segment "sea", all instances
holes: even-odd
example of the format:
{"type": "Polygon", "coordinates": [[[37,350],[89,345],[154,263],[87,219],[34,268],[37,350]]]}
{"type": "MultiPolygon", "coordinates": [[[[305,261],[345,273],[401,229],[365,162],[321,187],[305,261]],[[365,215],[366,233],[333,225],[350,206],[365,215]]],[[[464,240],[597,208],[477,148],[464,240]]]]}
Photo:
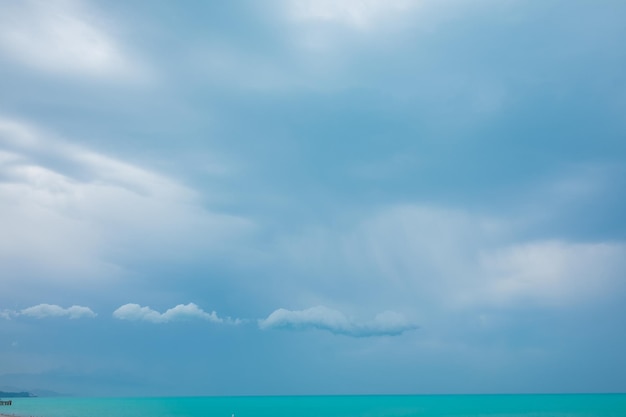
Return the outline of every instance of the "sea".
{"type": "Polygon", "coordinates": [[[427,395],[405,396],[268,396],[232,397],[161,397],[139,398],[14,398],[12,406],[0,407],[1,414],[25,417],[246,417],[407,417],[411,416],[446,417],[626,417],[626,394],[585,394],[545,395],[427,395]]]}

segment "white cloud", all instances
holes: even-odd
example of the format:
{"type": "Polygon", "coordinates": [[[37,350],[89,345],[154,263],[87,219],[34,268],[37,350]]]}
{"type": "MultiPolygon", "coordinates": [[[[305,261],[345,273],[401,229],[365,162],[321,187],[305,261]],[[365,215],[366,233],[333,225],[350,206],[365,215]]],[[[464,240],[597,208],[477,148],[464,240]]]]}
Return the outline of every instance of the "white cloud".
{"type": "Polygon", "coordinates": [[[284,20],[290,47],[289,56],[289,80],[294,79],[294,72],[298,77],[298,86],[313,86],[317,91],[331,89],[344,89],[360,84],[362,80],[355,76],[353,67],[361,65],[363,59],[370,61],[388,55],[390,49],[395,49],[402,40],[397,38],[405,29],[414,25],[417,18],[422,19],[415,11],[422,6],[422,1],[402,0],[279,0],[277,12],[284,20]]]}
{"type": "Polygon", "coordinates": [[[23,309],[17,313],[19,315],[28,316],[36,318],[57,317],[67,317],[71,319],[86,318],[92,318],[97,315],[90,308],[82,306],[74,305],[68,308],[64,308],[57,305],[47,304],[40,304],[38,305],[23,309]]]}
{"type": "Polygon", "coordinates": [[[259,328],[264,329],[317,329],[330,331],[331,333],[357,337],[382,336],[396,336],[410,330],[414,330],[418,327],[411,323],[401,314],[391,311],[384,312],[376,316],[371,322],[358,322],[348,318],[342,313],[324,306],[318,306],[309,309],[294,311],[287,310],[282,308],[274,311],[265,319],[259,321],[259,328]]]}
{"type": "MultiPolygon", "coordinates": [[[[251,224],[247,219],[208,210],[199,193],[172,179],[128,162],[65,142],[24,123],[0,117],[0,231],[0,273],[7,281],[37,283],[54,281],[55,285],[85,286],[96,281],[116,279],[124,274],[124,262],[130,259],[140,259],[157,256],[161,259],[178,259],[202,253],[205,257],[228,246],[229,242],[250,230],[251,224]],[[183,241],[187,250],[183,252],[179,250],[183,241]]],[[[9,292],[25,286],[11,286],[9,292]]]]}
{"type": "Polygon", "coordinates": [[[113,312],[113,316],[117,319],[135,321],[145,321],[155,323],[164,323],[192,319],[201,319],[216,323],[222,323],[227,322],[232,323],[236,323],[236,321],[220,318],[215,311],[208,313],[203,310],[193,303],[185,304],[180,304],[161,313],[146,306],[143,307],[138,304],[130,303],[122,306],[113,312]]]}
{"type": "Polygon", "coordinates": [[[401,13],[416,6],[420,2],[408,0],[343,0],[339,1],[333,0],[291,0],[287,2],[287,6],[292,17],[298,20],[304,20],[336,23],[359,29],[367,29],[386,17],[401,13]]]}
{"type": "Polygon", "coordinates": [[[0,318],[8,320],[15,316],[16,314],[16,312],[12,310],[5,309],[1,311],[0,312],[0,318]]]}
{"type": "Polygon", "coordinates": [[[133,77],[139,74],[139,66],[130,59],[128,55],[110,33],[95,12],[89,10],[82,1],[27,1],[3,3],[3,9],[0,15],[0,49],[17,61],[37,69],[49,72],[100,78],[121,77],[133,77]]]}
{"type": "Polygon", "coordinates": [[[626,247],[620,244],[610,243],[572,243],[561,241],[539,241],[520,244],[485,252],[479,257],[479,271],[486,276],[484,285],[461,295],[461,299],[469,297],[473,302],[503,305],[530,301],[545,304],[559,305],[570,304],[581,300],[598,298],[615,285],[615,280],[626,268],[626,247]]]}
{"type": "MultiPolygon", "coordinates": [[[[373,307],[394,303],[419,315],[444,309],[489,308],[516,308],[527,305],[570,307],[589,302],[597,302],[617,291],[623,291],[622,277],[626,269],[626,244],[619,242],[574,242],[561,239],[524,239],[517,237],[521,230],[528,230],[530,220],[521,216],[504,220],[463,211],[423,205],[397,205],[388,207],[355,221],[352,225],[330,229],[318,227],[298,236],[285,237],[278,243],[280,258],[292,267],[291,273],[304,277],[299,286],[309,299],[340,303],[360,301],[373,307]],[[336,281],[340,277],[347,290],[337,290],[336,281]]],[[[303,296],[297,302],[307,302],[303,296]]]]}

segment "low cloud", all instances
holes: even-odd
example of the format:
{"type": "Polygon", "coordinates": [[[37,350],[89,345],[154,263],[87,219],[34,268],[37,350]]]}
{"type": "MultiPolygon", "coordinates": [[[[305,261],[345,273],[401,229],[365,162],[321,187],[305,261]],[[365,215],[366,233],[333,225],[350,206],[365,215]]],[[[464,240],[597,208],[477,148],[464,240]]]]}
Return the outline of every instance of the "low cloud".
{"type": "Polygon", "coordinates": [[[5,310],[7,309],[0,311],[0,318],[9,320],[10,319],[17,314],[15,312],[11,310],[5,310]]]}
{"type": "Polygon", "coordinates": [[[377,315],[373,320],[366,322],[356,322],[339,311],[323,306],[318,306],[303,310],[291,311],[282,308],[274,311],[265,319],[259,321],[259,328],[264,329],[289,329],[300,330],[313,329],[326,330],[332,333],[355,337],[388,336],[397,336],[407,331],[417,329],[416,325],[411,323],[401,314],[391,311],[387,311],[377,315]]]}
{"type": "Polygon", "coordinates": [[[122,306],[113,312],[113,317],[121,320],[138,321],[145,321],[155,323],[163,323],[193,319],[201,319],[216,323],[231,323],[235,324],[239,322],[238,320],[233,320],[229,318],[220,318],[214,310],[209,314],[193,303],[185,304],[180,304],[161,313],[146,306],[141,306],[138,304],[130,303],[122,306]]]}
{"type": "Polygon", "coordinates": [[[71,319],[86,318],[91,318],[96,317],[97,314],[87,307],[75,305],[68,308],[64,308],[60,306],[51,304],[41,304],[23,309],[18,312],[14,312],[14,315],[22,315],[40,319],[50,317],[67,317],[71,319]]]}

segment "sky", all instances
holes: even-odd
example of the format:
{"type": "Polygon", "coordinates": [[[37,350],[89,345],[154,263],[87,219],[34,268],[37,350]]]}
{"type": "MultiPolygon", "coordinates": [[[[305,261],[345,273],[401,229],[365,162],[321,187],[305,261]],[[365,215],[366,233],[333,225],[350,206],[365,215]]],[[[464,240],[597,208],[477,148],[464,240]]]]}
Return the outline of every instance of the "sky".
{"type": "Polygon", "coordinates": [[[426,0],[108,1],[0,1],[0,389],[45,390],[83,396],[515,393],[626,392],[626,48],[625,1],[426,0]]]}

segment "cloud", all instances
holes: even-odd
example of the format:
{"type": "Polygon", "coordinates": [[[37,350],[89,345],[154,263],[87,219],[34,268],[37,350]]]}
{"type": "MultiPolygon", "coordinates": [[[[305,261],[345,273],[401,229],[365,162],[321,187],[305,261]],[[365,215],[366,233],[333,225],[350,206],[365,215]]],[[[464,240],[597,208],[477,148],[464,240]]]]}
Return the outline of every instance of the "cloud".
{"type": "Polygon", "coordinates": [[[463,310],[470,308],[515,308],[535,306],[562,308],[597,302],[625,290],[620,280],[626,268],[626,245],[622,242],[581,242],[550,238],[530,238],[533,219],[520,214],[506,218],[492,217],[461,210],[417,204],[389,205],[340,227],[332,228],[317,227],[299,235],[280,239],[277,251],[292,273],[303,277],[300,286],[319,297],[332,297],[332,302],[351,302],[355,300],[372,305],[384,305],[390,303],[412,309],[416,315],[421,311],[463,310]],[[341,289],[334,283],[339,276],[344,281],[341,289]]]}
{"type": "Polygon", "coordinates": [[[411,323],[401,314],[391,311],[387,311],[377,315],[371,322],[357,322],[347,317],[342,313],[324,306],[317,306],[305,310],[291,311],[282,308],[274,311],[265,319],[259,321],[259,328],[264,329],[317,329],[330,331],[331,333],[356,337],[385,336],[397,336],[407,331],[417,329],[416,325],[411,323]]]}
{"type": "Polygon", "coordinates": [[[8,320],[15,316],[16,314],[16,312],[12,310],[5,309],[5,310],[0,311],[0,318],[8,320]]]}
{"type": "Polygon", "coordinates": [[[96,317],[97,314],[93,312],[90,308],[82,306],[74,305],[68,308],[64,308],[57,305],[49,304],[41,304],[20,310],[17,314],[20,315],[27,316],[39,319],[49,317],[67,317],[71,319],[86,318],[91,318],[96,317]]]}
{"type": "Polygon", "coordinates": [[[101,280],[110,280],[123,276],[125,262],[144,258],[178,259],[202,253],[204,257],[227,246],[230,240],[250,230],[251,222],[244,218],[209,210],[199,193],[175,180],[127,161],[74,145],[23,122],[0,117],[0,231],[0,274],[9,280],[82,286],[101,280]],[[187,249],[183,252],[178,250],[183,241],[187,249]]]}
{"type": "Polygon", "coordinates": [[[0,14],[0,49],[15,60],[36,69],[53,73],[83,76],[95,78],[119,78],[134,77],[139,74],[139,65],[131,60],[128,55],[110,33],[94,11],[88,10],[84,2],[74,1],[26,1],[3,3],[3,10],[0,14]]]}
{"type": "Polygon", "coordinates": [[[469,297],[473,303],[504,305],[531,301],[543,304],[556,305],[565,305],[599,297],[606,293],[608,289],[616,289],[616,277],[626,270],[626,246],[615,243],[576,243],[555,240],[523,243],[485,252],[479,258],[479,268],[486,278],[482,287],[477,287],[474,291],[468,290],[460,299],[469,297]]]}
{"type": "Polygon", "coordinates": [[[291,16],[297,20],[328,22],[335,23],[358,29],[365,29],[369,28],[382,19],[390,15],[399,14],[415,6],[417,2],[406,0],[344,0],[340,1],[326,0],[292,0],[287,2],[287,6],[291,16]]]}
{"type": "Polygon", "coordinates": [[[143,307],[138,304],[130,303],[122,306],[113,312],[113,317],[121,320],[138,321],[145,321],[155,323],[165,323],[175,321],[194,319],[201,319],[216,323],[237,323],[237,320],[225,319],[219,317],[215,311],[208,313],[203,310],[193,303],[185,304],[180,304],[161,313],[146,306],[143,307]]]}

